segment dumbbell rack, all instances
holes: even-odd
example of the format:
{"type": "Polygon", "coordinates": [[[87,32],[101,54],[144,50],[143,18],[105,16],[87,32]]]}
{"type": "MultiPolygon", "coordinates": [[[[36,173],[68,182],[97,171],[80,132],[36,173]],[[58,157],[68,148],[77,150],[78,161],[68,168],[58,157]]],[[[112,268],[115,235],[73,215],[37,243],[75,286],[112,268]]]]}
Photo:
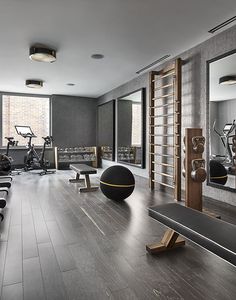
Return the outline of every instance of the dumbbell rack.
{"type": "Polygon", "coordinates": [[[157,186],[162,189],[169,188],[174,190],[174,199],[180,201],[181,199],[181,59],[178,58],[170,65],[159,71],[152,71],[149,78],[150,82],[149,118],[149,176],[150,188],[153,189],[157,186]]]}

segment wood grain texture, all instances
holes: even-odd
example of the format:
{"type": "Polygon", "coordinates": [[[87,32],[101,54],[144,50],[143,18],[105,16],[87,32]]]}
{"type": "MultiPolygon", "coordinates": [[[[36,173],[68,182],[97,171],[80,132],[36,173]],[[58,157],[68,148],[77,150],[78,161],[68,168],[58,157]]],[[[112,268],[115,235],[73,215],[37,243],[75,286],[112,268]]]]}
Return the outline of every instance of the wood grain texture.
{"type": "Polygon", "coordinates": [[[18,283],[16,284],[10,285],[3,287],[2,295],[1,299],[4,300],[23,300],[23,290],[22,283],[18,283]]]}
{"type": "Polygon", "coordinates": [[[22,237],[21,226],[19,225],[10,226],[9,238],[8,241],[6,257],[4,273],[3,285],[11,285],[13,284],[22,282],[22,254],[23,250],[22,243],[22,237]]]}
{"type": "MultiPolygon", "coordinates": [[[[144,300],[154,299],[233,300],[236,292],[235,268],[214,255],[188,241],[184,249],[177,249],[173,252],[164,253],[157,257],[153,257],[146,253],[145,245],[161,239],[166,228],[148,216],[146,207],[173,201],[168,194],[161,192],[152,193],[149,189],[148,183],[137,178],[136,187],[132,195],[125,202],[116,202],[109,200],[99,191],[87,194],[79,193],[77,184],[71,185],[68,181],[74,171],[58,171],[57,174],[41,177],[35,174],[25,173],[14,178],[12,189],[6,213],[7,217],[1,225],[0,256],[0,271],[1,299],[33,300],[50,299],[92,300],[96,299],[137,299],[144,300]]],[[[223,219],[236,223],[235,214],[235,208],[220,206],[208,200],[205,205],[216,213],[220,213],[223,219]]],[[[93,181],[98,183],[99,177],[93,177],[93,181]]]]}
{"type": "Polygon", "coordinates": [[[37,256],[36,258],[32,258],[26,259],[23,262],[23,272],[24,292],[24,299],[27,300],[37,299],[38,300],[42,300],[46,299],[45,293],[44,290],[43,282],[41,270],[39,259],[37,256]]]}

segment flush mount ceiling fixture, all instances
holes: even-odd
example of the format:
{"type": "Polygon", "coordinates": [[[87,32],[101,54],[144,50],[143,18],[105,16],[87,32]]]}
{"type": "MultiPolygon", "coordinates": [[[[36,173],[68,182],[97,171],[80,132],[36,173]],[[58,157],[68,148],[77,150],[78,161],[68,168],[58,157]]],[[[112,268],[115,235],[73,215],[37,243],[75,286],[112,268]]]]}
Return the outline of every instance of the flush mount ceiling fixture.
{"type": "Polygon", "coordinates": [[[68,83],[65,85],[70,86],[75,86],[75,84],[73,83],[68,83]]]}
{"type": "Polygon", "coordinates": [[[236,75],[227,75],[229,76],[224,76],[220,78],[219,79],[219,84],[224,85],[231,85],[236,84],[236,75]]]}
{"type": "Polygon", "coordinates": [[[38,89],[43,87],[43,81],[39,80],[26,80],[25,85],[29,88],[31,88],[38,89]]]}
{"type": "Polygon", "coordinates": [[[29,58],[32,60],[39,62],[46,62],[51,63],[56,61],[56,51],[52,49],[40,47],[32,46],[29,51],[29,58]]]}

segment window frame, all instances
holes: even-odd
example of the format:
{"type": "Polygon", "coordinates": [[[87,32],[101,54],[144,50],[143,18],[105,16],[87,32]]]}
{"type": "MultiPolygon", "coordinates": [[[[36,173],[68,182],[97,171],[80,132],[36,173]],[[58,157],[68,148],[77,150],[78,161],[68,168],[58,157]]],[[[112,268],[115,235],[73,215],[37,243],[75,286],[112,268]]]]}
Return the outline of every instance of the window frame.
{"type": "MultiPolygon", "coordinates": [[[[3,100],[3,96],[7,95],[8,96],[18,96],[27,97],[44,98],[48,98],[49,100],[49,135],[52,135],[52,95],[44,94],[19,93],[9,92],[5,92],[1,91],[0,94],[0,122],[1,126],[0,135],[0,147],[4,148],[7,147],[3,145],[2,142],[2,115],[3,111],[2,110],[3,100]]],[[[25,146],[16,146],[19,148],[25,148],[25,146]]],[[[42,145],[35,147],[39,147],[43,146],[43,142],[42,145]]]]}

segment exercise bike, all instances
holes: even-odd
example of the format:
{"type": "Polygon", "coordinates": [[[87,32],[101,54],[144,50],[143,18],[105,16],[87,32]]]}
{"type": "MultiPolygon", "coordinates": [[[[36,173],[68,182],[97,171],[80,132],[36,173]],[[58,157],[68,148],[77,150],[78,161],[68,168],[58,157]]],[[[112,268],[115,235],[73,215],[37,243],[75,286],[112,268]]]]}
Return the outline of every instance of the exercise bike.
{"type": "Polygon", "coordinates": [[[42,175],[51,174],[55,173],[55,170],[47,170],[50,166],[50,162],[49,161],[45,159],[45,156],[46,146],[50,146],[53,140],[52,136],[41,137],[45,140],[44,141],[43,148],[41,153],[39,154],[36,152],[34,144],[32,144],[32,138],[36,138],[37,137],[32,131],[30,126],[15,126],[17,133],[23,137],[29,139],[27,145],[27,150],[28,150],[24,158],[24,171],[28,171],[36,169],[40,169],[44,170],[38,174],[42,175]]]}

